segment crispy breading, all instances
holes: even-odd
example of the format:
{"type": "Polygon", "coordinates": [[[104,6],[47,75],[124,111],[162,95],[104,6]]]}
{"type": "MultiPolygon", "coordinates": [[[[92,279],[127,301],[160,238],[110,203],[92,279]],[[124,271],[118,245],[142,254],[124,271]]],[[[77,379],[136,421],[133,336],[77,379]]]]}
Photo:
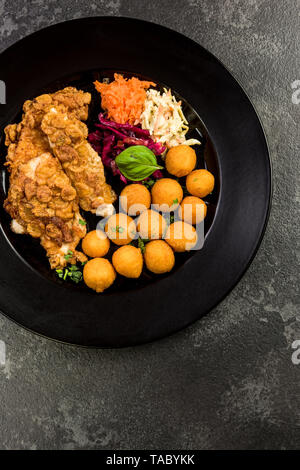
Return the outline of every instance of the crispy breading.
{"type": "Polygon", "coordinates": [[[7,126],[5,130],[6,138],[6,143],[8,147],[7,164],[10,175],[10,188],[4,206],[12,218],[12,230],[18,233],[26,233],[35,238],[39,238],[49,257],[51,268],[64,267],[67,263],[65,256],[71,250],[74,256],[67,256],[69,262],[74,263],[78,260],[85,261],[87,257],[82,253],[75,250],[81,238],[85,237],[86,229],[84,219],[80,214],[77,194],[68,177],[64,172],[58,159],[52,155],[48,138],[41,129],[41,121],[44,116],[53,106],[77,118],[86,119],[88,114],[88,106],[91,98],[90,94],[70,87],[55,93],[42,95],[31,101],[25,101],[23,108],[24,114],[20,123],[7,126]]]}
{"type": "Polygon", "coordinates": [[[110,205],[116,197],[110,186],[106,183],[101,159],[86,141],[87,127],[82,121],[88,118],[88,106],[91,100],[91,95],[75,88],[69,87],[52,94],[44,94],[24,103],[22,121],[18,124],[13,124],[6,127],[5,131],[8,150],[6,164],[10,173],[10,188],[4,206],[12,218],[12,230],[18,233],[26,233],[40,240],[47,253],[51,268],[64,267],[67,262],[65,256],[70,250],[74,256],[67,256],[69,262],[74,263],[78,260],[85,261],[86,257],[83,253],[76,251],[76,246],[86,233],[85,222],[79,211],[79,203],[84,210],[95,212],[97,207],[104,203],[110,205]]]}
{"type": "Polygon", "coordinates": [[[37,97],[33,100],[29,100],[24,103],[23,108],[24,112],[21,123],[9,125],[5,129],[6,139],[5,143],[8,147],[7,164],[12,167],[36,157],[41,154],[50,150],[48,139],[41,129],[41,122],[45,114],[49,112],[51,108],[59,109],[60,111],[65,112],[69,115],[82,120],[87,119],[88,113],[88,106],[91,99],[91,95],[72,87],[68,87],[53,94],[45,94],[37,97]]]}
{"type": "Polygon", "coordinates": [[[51,153],[45,153],[18,166],[11,176],[9,192],[4,207],[14,220],[12,228],[18,227],[19,231],[30,235],[34,238],[40,238],[41,244],[47,252],[51,268],[64,267],[67,263],[65,256],[70,250],[74,255],[69,257],[74,264],[76,260],[85,261],[86,257],[81,253],[76,251],[76,246],[86,233],[86,229],[82,218],[79,211],[77,195],[68,178],[63,171],[59,162],[51,153]]]}
{"type": "Polygon", "coordinates": [[[106,183],[103,165],[101,159],[91,146],[87,141],[88,131],[87,126],[77,118],[54,107],[45,115],[42,121],[41,127],[44,133],[48,136],[51,149],[60,161],[64,170],[69,177],[78,195],[81,208],[95,213],[98,207],[104,205],[111,205],[116,199],[116,195],[110,186],[106,183]]]}

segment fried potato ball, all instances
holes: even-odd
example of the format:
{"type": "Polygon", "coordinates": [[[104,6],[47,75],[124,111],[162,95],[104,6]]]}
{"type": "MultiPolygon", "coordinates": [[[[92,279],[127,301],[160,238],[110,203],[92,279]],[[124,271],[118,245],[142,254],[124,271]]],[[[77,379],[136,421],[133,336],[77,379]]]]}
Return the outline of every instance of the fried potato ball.
{"type": "Polygon", "coordinates": [[[205,197],[213,191],[215,182],[214,176],[206,169],[198,169],[200,170],[195,170],[188,175],[186,179],[186,186],[189,193],[200,198],[205,197]]]}
{"type": "Polygon", "coordinates": [[[174,266],[175,262],[175,257],[173,251],[167,243],[161,240],[155,240],[146,244],[144,256],[145,262],[148,270],[156,274],[162,274],[171,271],[174,266]]]}
{"type": "Polygon", "coordinates": [[[139,217],[137,221],[137,231],[139,235],[142,239],[146,239],[151,240],[162,238],[166,230],[167,226],[166,221],[163,216],[156,211],[152,210],[147,210],[142,213],[139,217]]]}
{"type": "Polygon", "coordinates": [[[156,181],[152,188],[151,194],[152,196],[152,203],[159,206],[159,209],[164,212],[167,212],[175,210],[181,202],[183,197],[183,191],[181,186],[176,180],[169,178],[163,178],[156,181]]]}
{"type": "Polygon", "coordinates": [[[182,177],[187,175],[195,168],[197,159],[196,152],[192,148],[187,145],[179,145],[171,148],[168,152],[166,156],[165,162],[167,171],[171,174],[178,177],[182,177]]]}
{"type": "Polygon", "coordinates": [[[119,213],[111,216],[108,220],[105,226],[105,231],[110,240],[117,245],[126,245],[130,243],[135,237],[136,233],[136,229],[135,224],[132,218],[123,213],[119,213]]]}
{"type": "Polygon", "coordinates": [[[115,271],[111,263],[107,259],[103,258],[94,258],[86,263],[83,270],[83,278],[86,285],[92,289],[99,293],[103,291],[112,285],[116,277],[115,271]]]}
{"type": "Polygon", "coordinates": [[[100,258],[106,255],[109,250],[110,246],[110,242],[105,232],[101,230],[95,230],[88,233],[87,234],[82,241],[82,249],[85,254],[92,258],[100,258]]]}
{"type": "Polygon", "coordinates": [[[112,262],[115,269],[119,274],[128,278],[139,278],[141,274],[143,266],[143,257],[140,249],[130,245],[126,245],[119,248],[115,251],[112,257],[112,262]]]}
{"type": "Polygon", "coordinates": [[[198,238],[196,230],[193,226],[182,221],[177,221],[170,225],[167,231],[165,238],[166,242],[172,247],[175,252],[182,252],[191,250],[197,243],[198,238]]]}
{"type": "Polygon", "coordinates": [[[149,191],[144,185],[140,184],[130,184],[125,187],[122,191],[120,195],[120,202],[122,209],[130,215],[134,216],[139,214],[145,210],[149,209],[151,202],[151,196],[149,191]]]}
{"type": "Polygon", "coordinates": [[[183,200],[179,209],[179,215],[182,220],[187,223],[195,225],[203,221],[206,216],[207,212],[207,207],[204,201],[198,197],[192,196],[186,196],[183,200]]]}

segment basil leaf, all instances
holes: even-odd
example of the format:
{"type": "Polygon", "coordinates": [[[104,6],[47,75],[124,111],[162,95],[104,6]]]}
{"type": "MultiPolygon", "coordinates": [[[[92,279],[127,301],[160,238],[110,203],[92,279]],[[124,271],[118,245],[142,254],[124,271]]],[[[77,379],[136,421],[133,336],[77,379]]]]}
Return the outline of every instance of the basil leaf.
{"type": "Polygon", "coordinates": [[[134,181],[140,181],[148,177],[152,174],[157,170],[164,168],[157,164],[156,156],[154,154],[150,149],[145,146],[138,145],[136,146],[132,146],[126,149],[122,152],[116,157],[115,161],[121,173],[128,179],[134,181]]]}

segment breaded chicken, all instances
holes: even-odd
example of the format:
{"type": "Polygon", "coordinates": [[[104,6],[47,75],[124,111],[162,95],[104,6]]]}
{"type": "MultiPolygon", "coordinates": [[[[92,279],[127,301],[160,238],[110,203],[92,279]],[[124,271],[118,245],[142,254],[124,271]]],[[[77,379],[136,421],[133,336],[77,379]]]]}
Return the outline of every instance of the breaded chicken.
{"type": "Polygon", "coordinates": [[[77,260],[85,261],[87,257],[75,249],[81,238],[85,236],[86,230],[84,220],[79,213],[78,196],[69,179],[64,172],[58,159],[52,155],[48,138],[41,129],[41,122],[46,113],[53,107],[80,119],[86,119],[88,114],[88,105],[91,98],[90,94],[79,91],[74,88],[67,88],[56,93],[42,95],[31,101],[25,101],[23,108],[24,112],[21,123],[7,126],[5,130],[6,138],[6,143],[8,147],[7,164],[10,175],[10,188],[4,206],[13,219],[11,226],[13,231],[20,233],[26,233],[35,238],[40,238],[42,245],[45,249],[52,268],[66,266],[65,254],[69,262],[73,263],[77,260]]]}
{"type": "Polygon", "coordinates": [[[91,95],[73,87],[69,87],[52,94],[46,94],[39,96],[31,101],[26,101],[23,106],[23,114],[21,123],[9,125],[5,128],[6,140],[5,144],[8,146],[7,165],[11,167],[17,167],[19,163],[23,163],[50,150],[49,142],[47,137],[41,129],[41,122],[45,114],[49,112],[51,108],[60,110],[75,118],[82,120],[86,120],[88,115],[88,106],[91,99],[91,95]]]}
{"type": "Polygon", "coordinates": [[[20,165],[14,170],[11,176],[8,196],[4,204],[5,209],[12,216],[12,230],[18,233],[25,233],[30,235],[34,238],[40,238],[41,244],[47,252],[51,268],[63,267],[67,264],[66,255],[69,262],[74,263],[78,260],[83,262],[87,259],[84,254],[76,251],[76,246],[86,233],[85,223],[79,211],[77,194],[70,181],[63,171],[59,162],[51,153],[43,153],[20,165]]]}
{"type": "Polygon", "coordinates": [[[14,232],[28,234],[35,238],[39,238],[49,257],[51,268],[64,267],[67,262],[86,261],[86,256],[76,250],[76,246],[86,233],[85,222],[79,211],[79,202],[83,209],[95,212],[97,207],[103,203],[109,204],[115,200],[115,194],[106,183],[101,159],[86,141],[87,128],[81,121],[87,119],[91,95],[75,88],[69,87],[52,94],[45,94],[24,103],[22,121],[18,124],[13,124],[6,127],[5,131],[8,150],[6,164],[10,173],[10,188],[4,206],[13,219],[11,226],[14,232]]]}
{"type": "Polygon", "coordinates": [[[50,111],[45,115],[42,121],[41,128],[48,137],[51,149],[60,161],[64,170],[70,179],[77,192],[79,199],[79,204],[83,210],[106,216],[111,214],[112,204],[116,199],[116,195],[110,186],[106,183],[103,165],[101,159],[88,142],[87,143],[88,130],[86,125],[73,115],[63,112],[57,107],[52,107],[50,111]],[[96,209],[101,206],[101,214],[96,209]]]}

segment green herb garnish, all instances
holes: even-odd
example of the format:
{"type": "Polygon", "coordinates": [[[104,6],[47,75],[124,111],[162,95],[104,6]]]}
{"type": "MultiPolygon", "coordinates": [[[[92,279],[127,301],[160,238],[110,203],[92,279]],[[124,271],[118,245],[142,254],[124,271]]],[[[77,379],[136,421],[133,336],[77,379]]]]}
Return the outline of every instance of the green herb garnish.
{"type": "Polygon", "coordinates": [[[73,256],[73,252],[70,250],[69,249],[66,255],[64,255],[65,260],[69,261],[72,257],[73,256]]]}
{"type": "Polygon", "coordinates": [[[177,198],[173,200],[173,204],[178,204],[178,198],[177,198]]]}
{"type": "MultiPolygon", "coordinates": [[[[56,269],[56,272],[59,278],[63,279],[64,281],[68,278],[70,278],[73,282],[78,283],[83,279],[83,276],[81,271],[76,265],[72,265],[67,268],[61,269],[56,269]]],[[[86,263],[82,263],[83,266],[86,263]]]]}
{"type": "Polygon", "coordinates": [[[63,269],[56,269],[56,272],[59,278],[63,278],[64,273],[63,269]]]}
{"type": "Polygon", "coordinates": [[[149,180],[142,181],[144,182],[142,184],[148,188],[146,189],[151,189],[154,184],[155,184],[155,180],[151,178],[147,179],[149,180]]]}
{"type": "Polygon", "coordinates": [[[115,161],[121,173],[127,178],[132,181],[140,181],[148,177],[153,174],[156,170],[163,169],[163,167],[158,165],[155,154],[151,150],[145,146],[141,145],[136,145],[128,148],[123,151],[116,157],[115,161]]]}
{"type": "Polygon", "coordinates": [[[141,252],[144,253],[145,251],[145,244],[149,241],[148,239],[144,239],[138,238],[138,248],[140,248],[141,252]]]}
{"type": "Polygon", "coordinates": [[[71,272],[69,274],[70,277],[73,282],[77,283],[81,281],[83,277],[82,273],[76,265],[73,265],[72,268],[71,272]]]}
{"type": "Polygon", "coordinates": [[[112,229],[112,233],[113,232],[123,233],[124,232],[124,228],[121,226],[117,225],[116,227],[112,227],[111,231],[112,229]]]}
{"type": "Polygon", "coordinates": [[[77,283],[81,281],[83,276],[82,273],[76,265],[73,265],[69,270],[68,275],[73,282],[77,283]]]}
{"type": "Polygon", "coordinates": [[[82,225],[86,225],[86,221],[85,221],[81,219],[79,219],[79,224],[82,225]]]}

